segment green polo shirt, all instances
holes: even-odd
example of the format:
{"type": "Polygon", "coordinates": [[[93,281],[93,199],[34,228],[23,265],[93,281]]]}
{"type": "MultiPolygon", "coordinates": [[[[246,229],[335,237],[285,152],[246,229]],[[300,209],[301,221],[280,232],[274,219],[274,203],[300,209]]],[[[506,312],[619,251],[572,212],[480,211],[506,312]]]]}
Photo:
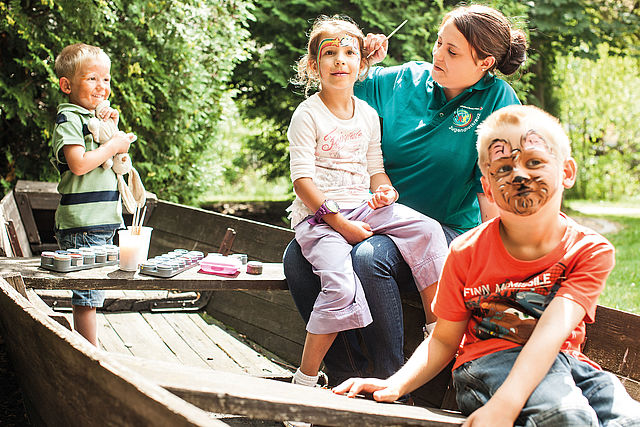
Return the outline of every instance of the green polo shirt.
{"type": "Polygon", "coordinates": [[[84,145],[86,152],[95,149],[99,146],[94,141],[87,127],[88,119],[94,116],[91,112],[75,104],[63,103],[58,106],[58,113],[53,134],[53,162],[60,173],[60,182],[57,189],[62,196],[55,215],[55,225],[57,229],[68,231],[111,231],[119,228],[122,221],[122,211],[115,173],[110,169],[106,170],[100,166],[81,176],[74,175],[69,169],[64,156],[63,145],[84,145]]]}
{"type": "Polygon", "coordinates": [[[371,105],[382,119],[382,146],[385,168],[387,173],[400,195],[399,202],[411,207],[449,227],[463,232],[480,224],[480,214],[476,193],[483,193],[480,181],[481,173],[477,165],[476,132],[478,124],[494,111],[505,106],[519,103],[514,90],[505,82],[489,74],[455,98],[447,102],[443,89],[431,77],[432,64],[424,62],[410,62],[403,65],[391,67],[373,67],[364,81],[357,84],[354,89],[356,95],[371,105]]]}

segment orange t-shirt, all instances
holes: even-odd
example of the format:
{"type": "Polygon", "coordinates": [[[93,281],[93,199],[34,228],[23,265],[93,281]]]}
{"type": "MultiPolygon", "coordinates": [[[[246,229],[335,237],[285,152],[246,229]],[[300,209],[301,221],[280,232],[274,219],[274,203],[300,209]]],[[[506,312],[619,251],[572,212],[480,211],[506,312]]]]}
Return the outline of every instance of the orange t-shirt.
{"type": "Polygon", "coordinates": [[[614,248],[604,237],[572,220],[561,213],[567,219],[567,228],[561,242],[548,254],[536,260],[524,261],[516,259],[506,251],[499,234],[499,217],[473,229],[454,240],[444,267],[433,307],[436,316],[451,321],[469,321],[453,370],[467,361],[498,351],[520,346],[526,343],[543,311],[555,296],[567,298],[581,305],[586,311],[585,317],[562,345],[560,350],[600,368],[581,353],[580,347],[585,337],[585,322],[593,323],[598,298],[604,287],[606,278],[614,266],[615,260],[614,248]]]}

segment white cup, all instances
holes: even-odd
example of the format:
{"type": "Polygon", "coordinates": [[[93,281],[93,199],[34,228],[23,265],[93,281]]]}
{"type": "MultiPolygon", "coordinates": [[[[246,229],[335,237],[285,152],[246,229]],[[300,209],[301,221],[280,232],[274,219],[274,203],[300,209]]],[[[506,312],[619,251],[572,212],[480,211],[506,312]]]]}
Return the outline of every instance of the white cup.
{"type": "Polygon", "coordinates": [[[147,258],[149,249],[152,227],[141,227],[140,234],[131,234],[132,227],[129,227],[125,230],[118,230],[119,244],[119,268],[124,271],[136,271],[139,264],[143,263],[147,258]]]}

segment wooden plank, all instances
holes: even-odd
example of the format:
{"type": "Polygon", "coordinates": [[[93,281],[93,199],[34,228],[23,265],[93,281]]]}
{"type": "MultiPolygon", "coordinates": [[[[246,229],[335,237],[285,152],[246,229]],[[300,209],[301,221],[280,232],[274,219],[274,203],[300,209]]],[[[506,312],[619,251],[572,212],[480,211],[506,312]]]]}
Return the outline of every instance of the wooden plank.
{"type": "Polygon", "coordinates": [[[5,224],[6,229],[8,234],[13,256],[20,257],[24,257],[23,251],[20,245],[13,220],[8,220],[5,224]]]}
{"type": "Polygon", "coordinates": [[[214,412],[241,414],[253,418],[306,421],[318,425],[336,426],[385,425],[459,426],[465,419],[459,415],[439,410],[404,405],[376,402],[364,399],[351,399],[344,396],[339,396],[326,389],[305,387],[284,382],[195,368],[177,367],[167,364],[130,357],[116,356],[117,361],[143,374],[160,385],[202,408],[214,412]]]}
{"type": "Polygon", "coordinates": [[[16,201],[20,213],[21,221],[25,228],[30,244],[34,244],[38,245],[42,243],[38,231],[36,222],[33,214],[28,195],[25,193],[14,191],[16,201]]]}
{"type": "Polygon", "coordinates": [[[288,306],[282,304],[274,305],[269,299],[268,295],[275,292],[215,292],[206,309],[207,313],[238,331],[250,337],[255,342],[271,351],[283,359],[295,365],[299,364],[306,333],[304,323],[288,294],[290,302],[288,306]]]}
{"type": "Polygon", "coordinates": [[[107,319],[104,313],[98,312],[97,315],[97,329],[98,341],[101,348],[106,351],[111,352],[128,355],[134,355],[132,353],[107,319]]]}
{"type": "Polygon", "coordinates": [[[185,365],[199,367],[208,368],[209,366],[206,361],[195,352],[187,343],[174,329],[160,313],[140,313],[145,320],[165,344],[176,356],[179,361],[185,365]]]}
{"type": "Polygon", "coordinates": [[[221,349],[191,321],[185,321],[184,313],[163,313],[162,315],[171,326],[183,339],[193,351],[197,353],[207,364],[210,368],[228,372],[243,373],[243,369],[221,349]]]}
{"type": "Polygon", "coordinates": [[[161,360],[173,362],[178,362],[176,355],[171,351],[139,313],[110,313],[105,315],[106,320],[134,356],[139,356],[157,360],[161,360]]]}
{"type": "MultiPolygon", "coordinates": [[[[16,234],[19,244],[23,252],[23,256],[33,256],[30,247],[30,240],[25,229],[17,203],[13,192],[10,192],[4,196],[0,202],[0,216],[2,216],[2,220],[0,220],[0,224],[9,220],[13,221],[16,234]]],[[[4,234],[4,224],[2,233],[4,234]]]]}
{"type": "Polygon", "coordinates": [[[206,413],[145,379],[142,375],[110,361],[103,352],[41,313],[4,281],[0,278],[0,327],[25,400],[34,411],[33,417],[53,426],[81,425],[86,426],[121,425],[162,426],[225,425],[208,417],[206,413]]]}
{"type": "Polygon", "coordinates": [[[16,184],[14,191],[17,195],[23,196],[28,199],[30,208],[33,209],[56,211],[61,195],[57,192],[57,183],[53,182],[43,182],[37,181],[19,180],[16,184]]]}
{"type": "Polygon", "coordinates": [[[66,316],[55,312],[41,299],[33,289],[27,289],[26,291],[28,299],[33,305],[39,309],[45,314],[66,328],[72,330],[71,323],[66,316]]]}
{"type": "Polygon", "coordinates": [[[0,258],[0,276],[9,275],[19,272],[28,286],[37,289],[103,289],[156,290],[194,291],[207,290],[287,290],[282,264],[276,263],[264,263],[262,275],[247,274],[243,271],[233,277],[225,277],[216,275],[199,273],[197,268],[190,269],[171,278],[160,278],[138,274],[137,272],[127,272],[119,270],[117,265],[65,273],[59,273],[39,268],[40,260],[36,258],[0,258]]]}
{"type": "Polygon", "coordinates": [[[155,229],[152,234],[151,253],[159,253],[179,247],[189,249],[197,247],[205,247],[210,251],[216,251],[228,227],[236,230],[237,234],[234,244],[234,252],[249,254],[255,259],[265,262],[280,262],[284,249],[293,237],[293,231],[284,228],[268,225],[257,222],[181,205],[160,200],[157,207],[149,221],[149,225],[155,229]]]}
{"type": "MultiPolygon", "coordinates": [[[[629,385],[640,382],[640,316],[606,307],[598,306],[596,313],[595,323],[587,325],[587,339],[584,346],[583,351],[587,356],[602,366],[602,368],[624,378],[629,378],[629,385]]],[[[640,400],[640,393],[631,387],[630,391],[635,400],[640,400]]]]}
{"type": "Polygon", "coordinates": [[[197,313],[184,314],[189,319],[201,330],[222,350],[238,365],[249,375],[258,377],[271,378],[290,379],[292,375],[291,372],[272,362],[263,355],[235,338],[229,334],[217,325],[213,324],[209,324],[197,313]]]}

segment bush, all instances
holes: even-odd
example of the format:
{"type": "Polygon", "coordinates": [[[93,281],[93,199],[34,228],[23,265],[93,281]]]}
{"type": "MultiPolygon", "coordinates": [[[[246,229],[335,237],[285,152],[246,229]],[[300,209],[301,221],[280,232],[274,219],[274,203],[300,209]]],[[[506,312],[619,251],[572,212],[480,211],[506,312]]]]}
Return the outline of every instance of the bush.
{"type": "Polygon", "coordinates": [[[134,165],[140,173],[147,189],[166,199],[184,202],[192,201],[206,184],[200,179],[203,167],[199,160],[204,152],[210,150],[224,151],[216,137],[221,110],[219,101],[227,90],[227,83],[236,62],[245,59],[251,51],[247,22],[251,17],[249,0],[182,0],[174,1],[74,0],[38,2],[17,2],[0,3],[0,133],[11,143],[0,161],[0,181],[6,190],[18,179],[54,180],[58,177],[47,161],[51,154],[50,140],[57,105],[63,101],[53,69],[54,58],[63,47],[71,43],[82,42],[101,46],[112,59],[112,103],[121,113],[120,129],[134,132],[139,137],[131,149],[134,165]]]}
{"type": "Polygon", "coordinates": [[[567,193],[568,197],[588,199],[614,200],[638,194],[640,190],[640,130],[637,125],[640,120],[640,105],[632,100],[640,98],[639,59],[632,57],[609,56],[607,44],[599,47],[600,59],[594,60],[580,58],[570,55],[558,58],[555,74],[560,109],[559,118],[566,128],[572,143],[573,154],[578,164],[578,179],[574,188],[567,193]]]}

